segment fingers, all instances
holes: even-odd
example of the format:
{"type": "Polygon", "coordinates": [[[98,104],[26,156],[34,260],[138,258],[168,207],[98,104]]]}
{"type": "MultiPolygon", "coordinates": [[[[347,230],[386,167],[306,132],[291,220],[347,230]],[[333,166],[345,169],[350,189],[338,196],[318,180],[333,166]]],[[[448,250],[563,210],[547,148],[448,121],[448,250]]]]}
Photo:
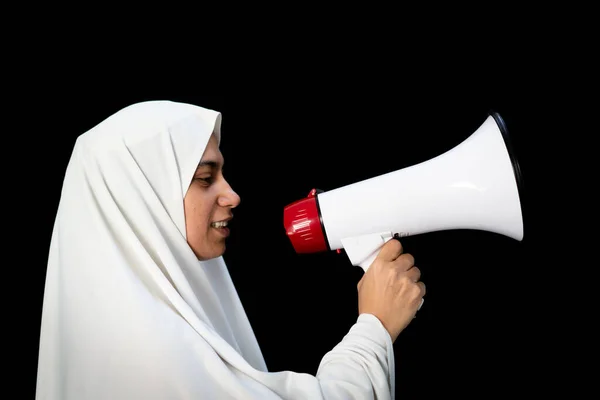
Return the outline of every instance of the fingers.
{"type": "Polygon", "coordinates": [[[382,247],[377,257],[385,261],[392,261],[398,258],[402,253],[403,247],[399,240],[388,240],[382,247]]]}
{"type": "Polygon", "coordinates": [[[395,259],[393,263],[395,268],[398,268],[400,272],[401,271],[407,271],[413,268],[415,263],[414,255],[413,257],[410,253],[405,253],[400,255],[395,259]]]}
{"type": "Polygon", "coordinates": [[[426,292],[426,288],[424,283],[420,281],[418,281],[416,282],[417,286],[419,286],[421,294],[421,297],[425,296],[426,292]]]}
{"type": "Polygon", "coordinates": [[[407,271],[406,270],[406,275],[415,283],[419,281],[421,276],[421,272],[419,268],[415,266],[414,266],[407,271]]]}

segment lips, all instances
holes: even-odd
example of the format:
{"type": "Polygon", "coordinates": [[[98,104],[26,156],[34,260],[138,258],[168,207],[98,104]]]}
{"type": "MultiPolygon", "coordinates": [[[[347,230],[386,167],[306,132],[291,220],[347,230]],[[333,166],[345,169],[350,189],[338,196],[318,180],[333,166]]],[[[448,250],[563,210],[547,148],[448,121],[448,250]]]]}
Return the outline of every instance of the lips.
{"type": "Polygon", "coordinates": [[[213,222],[211,223],[211,227],[216,228],[225,228],[227,227],[229,222],[231,219],[232,218],[227,218],[227,219],[219,221],[213,222]]]}
{"type": "Polygon", "coordinates": [[[214,233],[215,232],[216,232],[224,238],[228,237],[230,233],[230,231],[228,227],[227,227],[229,222],[232,218],[228,218],[228,219],[211,223],[211,227],[215,229],[214,233]]]}

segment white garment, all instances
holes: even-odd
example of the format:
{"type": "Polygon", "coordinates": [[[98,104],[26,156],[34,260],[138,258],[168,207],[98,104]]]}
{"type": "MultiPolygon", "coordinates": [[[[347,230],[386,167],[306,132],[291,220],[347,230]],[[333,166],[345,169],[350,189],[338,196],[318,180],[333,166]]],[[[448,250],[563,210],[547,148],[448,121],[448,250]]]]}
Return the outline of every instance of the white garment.
{"type": "Polygon", "coordinates": [[[67,168],[50,246],[43,306],[36,400],[262,399],[394,399],[394,355],[390,337],[378,319],[371,315],[361,315],[344,339],[323,358],[316,375],[287,371],[269,373],[253,332],[222,257],[199,263],[186,241],[183,198],[213,130],[220,139],[221,114],[213,110],[169,101],[148,101],[124,108],[78,138],[67,168]]]}

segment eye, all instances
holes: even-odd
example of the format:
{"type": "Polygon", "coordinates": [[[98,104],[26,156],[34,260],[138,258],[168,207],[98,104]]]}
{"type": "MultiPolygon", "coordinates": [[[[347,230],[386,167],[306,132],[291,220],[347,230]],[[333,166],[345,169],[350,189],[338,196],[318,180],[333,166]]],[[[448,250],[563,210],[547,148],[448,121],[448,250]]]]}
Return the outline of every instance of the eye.
{"type": "Polygon", "coordinates": [[[209,185],[213,183],[214,179],[212,176],[198,176],[193,179],[196,181],[198,181],[204,185],[208,186],[209,185]]]}

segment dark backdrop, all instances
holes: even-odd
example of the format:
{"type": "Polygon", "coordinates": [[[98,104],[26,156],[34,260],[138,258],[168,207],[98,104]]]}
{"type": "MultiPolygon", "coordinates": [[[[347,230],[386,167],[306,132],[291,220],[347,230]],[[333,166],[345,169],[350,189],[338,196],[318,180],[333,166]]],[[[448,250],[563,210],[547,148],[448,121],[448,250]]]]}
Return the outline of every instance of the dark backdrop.
{"type": "Polygon", "coordinates": [[[524,178],[525,241],[520,242],[488,232],[466,231],[435,232],[403,239],[405,248],[415,256],[428,292],[423,309],[395,343],[397,390],[400,399],[416,399],[441,394],[485,399],[489,394],[514,393],[516,386],[527,383],[535,340],[527,331],[535,312],[528,301],[532,292],[530,255],[533,242],[539,233],[530,200],[535,186],[533,146],[544,134],[532,128],[537,116],[533,110],[538,90],[504,75],[468,79],[446,75],[413,80],[401,77],[394,81],[363,79],[359,82],[332,71],[332,79],[271,78],[265,83],[266,73],[243,84],[219,87],[219,81],[207,87],[199,83],[174,84],[169,90],[157,89],[138,89],[121,84],[105,87],[102,83],[78,86],[76,80],[63,87],[58,82],[36,96],[36,158],[44,182],[43,190],[30,190],[29,204],[36,213],[36,240],[35,261],[28,269],[33,299],[27,319],[31,322],[29,362],[25,363],[30,388],[35,384],[38,339],[47,250],[62,179],[75,138],[118,109],[133,102],[152,99],[184,100],[223,112],[222,141],[226,176],[242,200],[233,220],[226,259],[270,369],[315,373],[322,356],[339,342],[357,318],[357,283],[363,271],[350,265],[345,254],[336,252],[300,256],[295,254],[283,231],[282,212],[285,205],[308,194],[312,188],[328,190],[422,162],[458,145],[478,128],[493,108],[506,120],[524,178]]]}

